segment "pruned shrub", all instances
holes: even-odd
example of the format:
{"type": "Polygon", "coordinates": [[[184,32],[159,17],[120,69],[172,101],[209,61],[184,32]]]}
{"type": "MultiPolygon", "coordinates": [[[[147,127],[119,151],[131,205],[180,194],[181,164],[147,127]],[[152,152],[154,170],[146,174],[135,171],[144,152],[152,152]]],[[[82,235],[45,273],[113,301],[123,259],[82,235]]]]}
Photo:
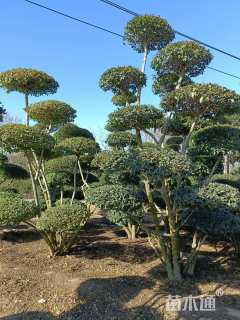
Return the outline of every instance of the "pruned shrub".
{"type": "Polygon", "coordinates": [[[106,142],[110,147],[117,148],[123,148],[137,144],[136,143],[136,136],[133,134],[129,132],[114,132],[108,135],[106,142]]]}
{"type": "Polygon", "coordinates": [[[32,202],[23,199],[19,196],[12,193],[2,192],[0,194],[0,224],[1,226],[6,225],[15,225],[28,220],[34,217],[38,214],[38,210],[32,202]]]}
{"type": "Polygon", "coordinates": [[[133,191],[133,188],[126,186],[121,185],[101,185],[86,189],[86,200],[89,204],[97,206],[99,208],[107,210],[107,215],[110,221],[120,226],[124,229],[127,234],[129,239],[134,240],[136,235],[137,230],[141,223],[143,218],[143,212],[141,200],[137,193],[133,191]]]}
{"type": "Polygon", "coordinates": [[[61,255],[67,253],[71,248],[76,241],[77,236],[80,230],[82,230],[88,219],[90,215],[90,213],[87,207],[84,203],[79,202],[78,204],[70,205],[65,205],[48,208],[41,216],[38,220],[36,226],[39,231],[44,233],[44,236],[49,246],[50,251],[52,255],[61,255]]]}

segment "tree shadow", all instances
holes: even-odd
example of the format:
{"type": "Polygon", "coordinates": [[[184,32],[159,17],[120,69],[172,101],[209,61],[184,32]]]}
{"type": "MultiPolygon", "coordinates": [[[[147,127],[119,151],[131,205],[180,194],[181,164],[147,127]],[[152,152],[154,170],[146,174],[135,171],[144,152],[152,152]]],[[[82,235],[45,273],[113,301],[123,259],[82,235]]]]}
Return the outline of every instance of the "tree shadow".
{"type": "Polygon", "coordinates": [[[41,239],[42,238],[39,232],[31,228],[25,227],[17,228],[13,230],[10,229],[1,233],[1,240],[13,243],[21,243],[26,242],[24,243],[30,242],[37,241],[41,239]]]}
{"type": "Polygon", "coordinates": [[[161,319],[160,311],[153,307],[143,303],[137,307],[131,307],[131,300],[135,298],[140,294],[142,290],[153,288],[154,282],[145,277],[133,276],[122,276],[124,277],[108,278],[97,278],[89,279],[82,283],[77,290],[78,299],[81,301],[76,307],[55,317],[49,313],[39,312],[27,312],[0,318],[2,320],[70,320],[78,319],[85,320],[127,320],[125,319],[136,320],[144,319],[148,320],[161,319]]]}

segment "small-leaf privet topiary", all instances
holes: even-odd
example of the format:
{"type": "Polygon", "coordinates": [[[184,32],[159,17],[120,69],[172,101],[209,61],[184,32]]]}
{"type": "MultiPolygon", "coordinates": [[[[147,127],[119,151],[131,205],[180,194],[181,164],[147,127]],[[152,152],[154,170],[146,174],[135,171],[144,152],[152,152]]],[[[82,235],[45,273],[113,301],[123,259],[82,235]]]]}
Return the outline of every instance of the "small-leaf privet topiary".
{"type": "Polygon", "coordinates": [[[142,221],[143,217],[143,210],[142,205],[137,194],[133,191],[132,187],[124,185],[116,184],[108,184],[92,187],[86,189],[86,200],[89,204],[94,205],[99,208],[107,210],[107,216],[111,222],[121,226],[127,234],[129,240],[135,240],[137,232],[142,221]]]}
{"type": "Polygon", "coordinates": [[[74,119],[76,116],[76,112],[71,106],[64,102],[55,100],[46,100],[48,101],[43,101],[34,103],[29,106],[30,107],[24,108],[27,113],[29,118],[36,121],[41,124],[47,126],[45,127],[53,126],[57,126],[62,125],[66,123],[74,121],[74,119]]]}
{"type": "Polygon", "coordinates": [[[57,207],[48,208],[41,216],[38,220],[36,225],[37,229],[43,232],[47,235],[47,239],[50,249],[52,255],[60,255],[68,253],[71,248],[76,242],[79,231],[81,231],[86,223],[90,215],[90,212],[86,205],[86,204],[79,202],[78,204],[55,206],[57,207]]]}
{"type": "Polygon", "coordinates": [[[15,194],[6,192],[6,193],[1,192],[0,195],[0,226],[9,225],[15,225],[29,220],[36,216],[39,212],[37,207],[31,202],[27,201],[23,199],[19,196],[15,194]]]}
{"type": "MultiPolygon", "coordinates": [[[[46,73],[44,72],[28,68],[16,68],[0,73],[0,86],[8,92],[12,92],[16,91],[25,94],[25,107],[28,107],[29,103],[28,100],[29,96],[36,96],[47,95],[56,93],[57,89],[58,89],[59,85],[55,79],[46,73]]],[[[29,119],[27,117],[27,124],[29,123],[29,119]]]]}
{"type": "Polygon", "coordinates": [[[108,135],[106,142],[110,147],[115,148],[124,148],[130,146],[132,146],[136,144],[136,136],[133,134],[129,132],[126,132],[121,131],[117,132],[114,132],[108,135]]]}
{"type": "Polygon", "coordinates": [[[141,71],[144,72],[146,63],[147,57],[150,51],[159,50],[161,49],[174,39],[175,35],[173,30],[166,20],[158,16],[150,15],[143,15],[132,18],[127,24],[124,30],[124,41],[128,43],[133,49],[140,53],[144,53],[143,65],[141,71]]]}
{"type": "MultiPolygon", "coordinates": [[[[100,88],[105,91],[112,91],[114,95],[125,95],[125,97],[130,96],[130,99],[135,93],[138,97],[140,91],[146,84],[146,77],[141,71],[136,68],[129,66],[125,66],[121,67],[114,67],[109,69],[103,73],[100,79],[99,84],[100,88]]],[[[129,103],[128,99],[126,99],[126,105],[130,104],[129,103]]]]}
{"type": "Polygon", "coordinates": [[[76,125],[72,123],[66,123],[54,134],[54,138],[55,138],[57,142],[59,142],[67,138],[78,137],[82,137],[92,139],[94,140],[93,134],[88,130],[83,128],[81,128],[76,125]]]}

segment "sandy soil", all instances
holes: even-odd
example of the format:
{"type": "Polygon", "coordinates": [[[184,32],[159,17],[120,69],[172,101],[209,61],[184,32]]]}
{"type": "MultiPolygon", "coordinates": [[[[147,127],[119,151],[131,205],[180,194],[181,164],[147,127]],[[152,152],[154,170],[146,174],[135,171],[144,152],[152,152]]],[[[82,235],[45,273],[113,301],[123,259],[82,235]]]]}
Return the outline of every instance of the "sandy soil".
{"type": "Polygon", "coordinates": [[[226,250],[219,246],[216,253],[214,246],[203,246],[196,279],[186,279],[178,286],[170,284],[160,263],[149,246],[146,238],[141,238],[134,242],[130,243],[124,238],[119,228],[106,225],[93,223],[79,237],[79,243],[68,256],[48,258],[48,250],[44,242],[33,230],[20,226],[17,230],[8,232],[0,243],[0,319],[11,320],[45,320],[49,319],[68,320],[78,319],[85,320],[103,320],[178,319],[212,319],[231,320],[240,319],[240,263],[226,250]],[[216,312],[184,312],[178,315],[166,311],[166,300],[169,295],[177,295],[182,298],[191,295],[198,299],[205,295],[215,295],[221,293],[221,297],[216,297],[216,312]]]}

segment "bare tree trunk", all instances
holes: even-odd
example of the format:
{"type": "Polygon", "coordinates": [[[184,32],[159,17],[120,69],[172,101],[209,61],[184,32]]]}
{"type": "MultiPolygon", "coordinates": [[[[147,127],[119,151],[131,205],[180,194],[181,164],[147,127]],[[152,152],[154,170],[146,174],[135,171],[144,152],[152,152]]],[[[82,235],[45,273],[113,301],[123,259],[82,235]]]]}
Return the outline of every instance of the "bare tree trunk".
{"type": "Polygon", "coordinates": [[[72,205],[76,194],[77,182],[77,175],[76,177],[77,173],[77,160],[74,167],[74,174],[73,172],[74,176],[74,181],[73,192],[71,200],[71,205],[72,205]]]}
{"type": "Polygon", "coordinates": [[[184,140],[181,147],[181,152],[184,154],[186,154],[187,150],[189,146],[189,143],[191,138],[196,125],[196,121],[194,121],[191,126],[190,130],[188,134],[184,140]]]}
{"type": "MultiPolygon", "coordinates": [[[[26,109],[29,105],[29,99],[28,94],[25,94],[25,107],[26,109]]],[[[26,123],[28,127],[29,125],[29,117],[27,112],[26,117],[26,123]]]]}
{"type": "Polygon", "coordinates": [[[39,203],[39,199],[38,195],[36,182],[34,178],[34,175],[32,166],[31,161],[28,155],[26,155],[26,157],[28,164],[29,171],[31,180],[32,186],[34,197],[35,204],[38,208],[40,207],[39,203]]]}
{"type": "Polygon", "coordinates": [[[140,129],[136,128],[135,127],[136,133],[136,139],[137,145],[142,145],[142,140],[141,133],[140,129]]]}
{"type": "Polygon", "coordinates": [[[227,155],[224,155],[224,172],[222,173],[226,174],[230,174],[230,159],[229,154],[225,154],[227,155]]]}
{"type": "Polygon", "coordinates": [[[148,49],[145,45],[144,52],[144,54],[142,66],[141,70],[144,74],[145,73],[145,69],[148,55],[149,51],[148,53],[148,49]]]}

